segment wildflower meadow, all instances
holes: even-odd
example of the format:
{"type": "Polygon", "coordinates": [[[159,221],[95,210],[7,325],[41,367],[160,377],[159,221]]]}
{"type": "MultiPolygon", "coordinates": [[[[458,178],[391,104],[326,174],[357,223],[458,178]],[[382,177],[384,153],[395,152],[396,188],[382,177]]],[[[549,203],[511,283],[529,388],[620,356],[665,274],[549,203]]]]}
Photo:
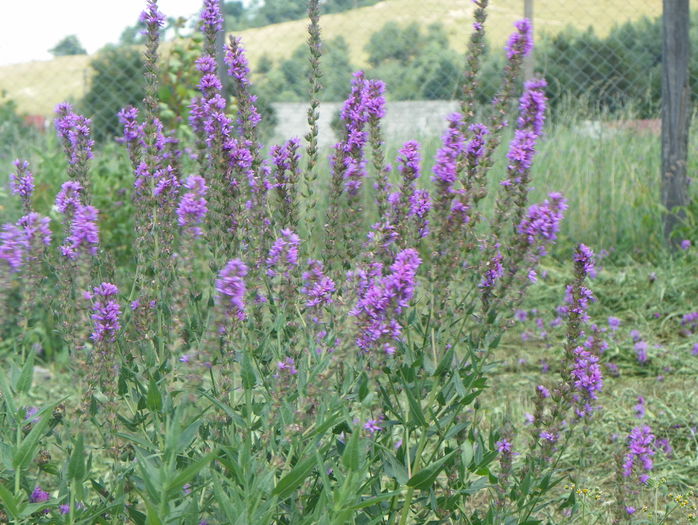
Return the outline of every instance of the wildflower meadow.
{"type": "Polygon", "coordinates": [[[658,171],[645,147],[632,152],[619,134],[611,147],[574,134],[549,115],[544,79],[523,80],[523,62],[533,48],[531,22],[517,21],[506,44],[500,88],[487,108],[476,101],[486,40],[488,0],[477,0],[459,93],[459,111],[444,119],[441,141],[387,144],[381,127],[391,86],[356,71],[340,114],[341,137],[329,152],[318,147],[318,115],[324,64],[319,0],[308,1],[308,134],[279,144],[263,144],[262,121],[243,41],[232,36],[225,44],[222,69],[216,44],[222,21],[218,0],[204,0],[200,14],[201,54],[185,68],[198,79],[197,94],[177,118],[162,117],[160,31],[165,19],[155,0],[147,0],[143,15],[146,95],[140,107],[125,107],[117,115],[124,131],[116,143],[96,144],[89,120],[67,102],[55,108],[55,135],[42,150],[15,161],[1,202],[0,272],[0,524],[426,524],[685,523],[695,520],[698,497],[698,270],[698,231],[688,219],[675,252],[656,243],[657,206],[632,216],[648,200],[639,192],[653,183],[641,173],[658,171]],[[590,160],[596,147],[628,151],[620,168],[590,160]],[[599,180],[565,182],[564,174],[589,164],[599,180]]]}

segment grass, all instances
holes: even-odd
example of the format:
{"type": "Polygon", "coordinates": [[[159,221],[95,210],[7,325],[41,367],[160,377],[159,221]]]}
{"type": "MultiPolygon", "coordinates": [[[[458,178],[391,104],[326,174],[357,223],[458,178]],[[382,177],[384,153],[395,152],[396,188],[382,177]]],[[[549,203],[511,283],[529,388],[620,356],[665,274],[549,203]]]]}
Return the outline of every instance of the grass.
{"type": "MultiPolygon", "coordinates": [[[[349,46],[352,63],[359,67],[366,66],[367,56],[364,49],[372,34],[390,20],[403,24],[415,22],[425,25],[439,22],[445,26],[453,48],[463,52],[467,43],[473,8],[472,0],[385,0],[376,5],[324,16],[322,20],[323,38],[330,39],[340,36],[344,37],[349,46]]],[[[0,93],[5,91],[8,97],[16,101],[21,112],[36,115],[50,115],[57,103],[66,100],[78,100],[83,96],[90,82],[91,72],[89,65],[91,57],[83,55],[0,67],[0,93]]],[[[599,35],[606,35],[614,25],[645,16],[654,17],[661,15],[661,2],[647,0],[628,0],[621,9],[616,2],[605,0],[589,5],[578,4],[573,7],[558,0],[536,0],[535,15],[536,32],[555,34],[569,25],[582,29],[592,26],[599,35]]],[[[306,40],[306,20],[297,20],[239,32],[253,65],[265,54],[276,61],[287,57],[306,40]]],[[[523,16],[522,0],[492,0],[488,18],[488,34],[493,46],[501,47],[512,28],[513,22],[523,16]]]]}

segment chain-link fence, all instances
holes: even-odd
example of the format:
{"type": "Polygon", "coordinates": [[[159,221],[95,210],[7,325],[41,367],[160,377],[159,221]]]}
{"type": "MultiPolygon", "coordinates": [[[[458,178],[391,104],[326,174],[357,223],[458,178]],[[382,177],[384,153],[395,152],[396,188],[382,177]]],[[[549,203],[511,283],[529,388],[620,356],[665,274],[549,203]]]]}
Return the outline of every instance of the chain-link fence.
{"type": "MultiPolygon", "coordinates": [[[[547,79],[553,109],[568,99],[589,109],[611,111],[631,108],[636,118],[656,118],[659,114],[662,54],[661,25],[661,3],[657,0],[606,0],[594,2],[571,2],[567,0],[490,0],[487,23],[488,48],[483,64],[480,100],[484,103],[491,99],[499,83],[503,58],[502,47],[516,20],[532,14],[537,45],[531,69],[547,79]]],[[[343,11],[328,14],[321,19],[324,43],[322,100],[328,103],[340,101],[347,94],[352,70],[363,69],[388,83],[388,100],[402,102],[391,107],[408,115],[424,114],[418,125],[422,132],[430,133],[431,117],[449,111],[453,104],[438,102],[416,106],[405,101],[452,101],[459,89],[474,5],[470,0],[351,0],[343,11]]],[[[67,99],[92,118],[97,139],[108,138],[117,131],[116,112],[126,104],[138,104],[143,96],[142,49],[136,45],[112,46],[94,55],[61,56],[49,61],[0,66],[0,130],[12,119],[39,129],[48,128],[54,105],[67,99]]],[[[248,52],[257,92],[274,135],[303,134],[295,130],[293,122],[303,125],[302,104],[307,98],[307,52],[305,45],[307,23],[304,18],[236,31],[248,52]]],[[[198,79],[192,64],[199,51],[200,41],[195,38],[169,40],[163,47],[162,98],[166,115],[174,119],[183,116],[198,79]]],[[[239,18],[228,17],[228,29],[239,23],[239,18]]],[[[392,128],[403,129],[399,114],[392,128]]],[[[236,9],[242,7],[241,2],[226,2],[236,9]]],[[[66,16],[80,16],[66,11],[66,16]]]]}

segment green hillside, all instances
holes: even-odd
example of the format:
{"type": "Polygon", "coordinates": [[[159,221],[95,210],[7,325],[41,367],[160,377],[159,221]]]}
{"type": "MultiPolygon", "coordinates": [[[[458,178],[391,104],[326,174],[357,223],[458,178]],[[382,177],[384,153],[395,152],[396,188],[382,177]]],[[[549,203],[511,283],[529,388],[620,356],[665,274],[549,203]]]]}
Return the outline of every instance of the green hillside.
{"type": "MultiPolygon", "coordinates": [[[[366,61],[365,46],[371,35],[390,20],[405,24],[416,22],[424,25],[439,22],[445,26],[453,48],[461,51],[465,49],[472,19],[472,0],[385,0],[375,5],[326,16],[322,18],[323,37],[329,39],[342,35],[349,44],[352,62],[360,68],[366,61]]],[[[52,60],[0,67],[0,91],[16,101],[21,112],[49,115],[57,103],[67,99],[79,99],[89,86],[89,56],[67,56],[52,60]]],[[[557,0],[536,0],[534,18],[537,32],[556,33],[569,24],[582,29],[591,26],[598,34],[605,35],[616,24],[646,16],[655,17],[661,15],[661,2],[646,0],[599,0],[592,3],[557,0]]],[[[239,32],[253,65],[264,54],[276,60],[289,57],[294,50],[305,41],[307,21],[297,20],[239,32]]],[[[523,15],[523,0],[491,0],[487,25],[488,35],[493,45],[501,46],[511,30],[513,22],[523,15]]]]}

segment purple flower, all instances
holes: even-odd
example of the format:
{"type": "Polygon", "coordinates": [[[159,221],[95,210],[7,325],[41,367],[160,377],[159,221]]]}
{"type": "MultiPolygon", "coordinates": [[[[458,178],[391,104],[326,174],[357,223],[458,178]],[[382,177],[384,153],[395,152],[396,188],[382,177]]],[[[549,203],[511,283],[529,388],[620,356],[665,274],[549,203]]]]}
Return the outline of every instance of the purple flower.
{"type": "Polygon", "coordinates": [[[453,186],[457,179],[457,164],[460,157],[466,149],[465,138],[461,131],[463,124],[463,116],[459,113],[454,113],[448,117],[449,126],[442,139],[443,143],[442,147],[437,151],[433,173],[432,181],[436,184],[440,200],[445,200],[450,201],[453,191],[453,186]]]}
{"type": "Polygon", "coordinates": [[[639,419],[644,418],[646,411],[645,402],[645,398],[642,396],[638,396],[637,399],[637,403],[634,408],[635,412],[635,417],[639,419]]]}
{"type": "Polygon", "coordinates": [[[502,440],[497,441],[495,445],[499,453],[511,453],[512,451],[512,447],[511,443],[507,440],[506,439],[502,439],[502,440]]]}
{"type": "Polygon", "coordinates": [[[691,246],[691,241],[686,239],[687,240],[682,240],[680,244],[681,249],[685,251],[689,249],[691,246]]]}
{"type": "Polygon", "coordinates": [[[692,355],[697,356],[698,356],[698,343],[695,343],[693,346],[692,351],[692,355]]]}
{"type": "Polygon", "coordinates": [[[548,85],[544,79],[534,79],[525,83],[524,92],[520,100],[519,107],[519,117],[517,123],[518,129],[530,129],[537,138],[541,135],[545,119],[546,104],[545,89],[548,85]]]}
{"type": "Polygon", "coordinates": [[[573,398],[576,404],[575,411],[578,417],[581,418],[590,416],[595,408],[591,403],[598,399],[598,393],[603,389],[603,377],[598,357],[592,354],[581,345],[574,350],[574,357],[575,359],[571,373],[571,377],[575,390],[573,398]]]}
{"type": "Polygon", "coordinates": [[[225,61],[228,67],[228,75],[232,77],[241,85],[245,86],[249,85],[249,77],[250,71],[248,62],[243,48],[241,42],[241,38],[237,37],[234,40],[236,45],[226,50],[225,61]]]}
{"type": "Polygon", "coordinates": [[[164,14],[158,11],[157,0],[148,0],[147,9],[140,14],[139,21],[147,25],[149,32],[153,26],[156,30],[164,25],[166,18],[164,14]]]}
{"type": "Polygon", "coordinates": [[[643,341],[639,341],[635,343],[634,347],[637,359],[640,364],[645,364],[649,359],[647,352],[649,346],[647,342],[643,341]]]}
{"type": "Polygon", "coordinates": [[[37,485],[32,492],[29,498],[31,503],[42,503],[47,502],[50,498],[50,494],[42,489],[37,485]]]}
{"type": "Polygon", "coordinates": [[[29,161],[16,159],[13,163],[18,173],[11,173],[9,177],[10,181],[10,189],[12,193],[20,197],[26,209],[30,209],[30,205],[31,197],[35,188],[33,175],[29,169],[29,161]]]}
{"type": "Polygon", "coordinates": [[[382,265],[375,263],[370,271],[370,275],[360,285],[359,298],[354,308],[350,311],[350,315],[356,317],[359,335],[356,340],[357,347],[366,352],[381,346],[387,354],[391,355],[396,351],[393,342],[400,339],[402,332],[401,327],[396,318],[408,305],[414,293],[416,272],[422,262],[415,249],[408,249],[398,253],[391,268],[391,273],[383,277],[378,277],[382,271],[382,265]]]}
{"type": "Polygon", "coordinates": [[[628,515],[633,515],[636,511],[637,510],[633,507],[631,506],[627,506],[626,505],[625,510],[628,515]]]}
{"type": "Polygon", "coordinates": [[[410,206],[409,215],[416,218],[419,238],[425,238],[429,233],[429,221],[427,218],[432,206],[432,202],[429,192],[426,190],[417,189],[410,197],[409,206],[410,206]]]}
{"type": "Polygon", "coordinates": [[[267,275],[272,277],[277,275],[279,266],[286,269],[285,275],[288,276],[288,270],[298,265],[300,238],[291,229],[283,229],[280,236],[273,244],[266,260],[266,264],[268,268],[267,275]]]}
{"type": "Polygon", "coordinates": [[[594,271],[594,252],[590,248],[583,244],[579,244],[574,256],[574,260],[577,266],[581,267],[585,275],[591,275],[594,271]]]}
{"type": "Polygon", "coordinates": [[[220,4],[218,0],[204,0],[203,8],[200,15],[201,25],[200,30],[205,33],[215,33],[222,30],[223,26],[223,18],[219,8],[220,4]]]}
{"type": "Polygon", "coordinates": [[[535,153],[536,141],[537,136],[533,131],[526,129],[517,129],[511,142],[507,156],[509,160],[508,168],[510,172],[509,178],[501,184],[508,185],[521,182],[521,176],[530,170],[535,153]]]}
{"type": "Polygon", "coordinates": [[[328,305],[332,303],[332,295],[335,291],[335,282],[324,274],[322,261],[314,260],[308,260],[309,269],[302,274],[303,284],[301,291],[307,298],[306,305],[307,308],[315,308],[328,305]]]}
{"type": "Polygon", "coordinates": [[[70,510],[70,505],[66,504],[63,504],[59,505],[59,512],[64,515],[69,514],[70,510]]]}
{"type": "Polygon", "coordinates": [[[128,106],[119,111],[118,116],[120,124],[122,124],[124,131],[121,141],[125,142],[130,152],[137,146],[140,147],[145,147],[145,137],[144,124],[138,124],[138,109],[132,106],[128,106]]]}
{"type": "Polygon", "coordinates": [[[383,430],[383,427],[380,426],[381,418],[377,419],[369,419],[364,423],[363,428],[368,431],[372,436],[377,432],[383,430]]]}
{"type": "Polygon", "coordinates": [[[510,36],[505,47],[508,60],[520,59],[529,54],[533,48],[533,38],[531,22],[527,19],[518,20],[515,24],[517,31],[510,36]]]}
{"type": "Polygon", "coordinates": [[[277,364],[278,373],[274,376],[278,378],[281,372],[286,373],[290,375],[297,375],[298,371],[295,365],[295,361],[292,357],[288,357],[282,361],[278,361],[277,364]]]}
{"type": "Polygon", "coordinates": [[[62,185],[60,190],[56,197],[55,204],[58,211],[63,214],[69,217],[73,215],[75,212],[82,204],[81,198],[83,189],[82,185],[76,181],[65,181],[62,185]]]}
{"type": "Polygon", "coordinates": [[[199,236],[203,233],[199,224],[202,224],[208,211],[207,202],[205,197],[208,189],[204,179],[198,175],[190,175],[185,182],[185,186],[189,191],[184,194],[181,199],[177,209],[178,224],[193,236],[199,236]]]}
{"type": "Polygon", "coordinates": [[[216,299],[217,303],[222,305],[224,310],[224,314],[229,317],[235,317],[240,320],[246,319],[245,306],[244,298],[245,298],[246,289],[244,278],[247,275],[248,269],[244,263],[238,259],[233,259],[228,262],[220,272],[218,278],[215,283],[215,287],[217,294],[216,299]]]}
{"type": "Polygon", "coordinates": [[[495,286],[496,281],[504,275],[504,269],[502,264],[503,258],[502,253],[498,251],[491,260],[487,262],[487,269],[479,285],[482,288],[491,288],[495,286]]]}
{"type": "Polygon", "coordinates": [[[541,204],[535,204],[530,207],[527,214],[518,226],[518,233],[523,236],[528,244],[537,248],[538,255],[542,256],[547,253],[546,245],[554,242],[557,238],[562,220],[564,217],[564,211],[568,208],[566,199],[560,193],[550,193],[545,201],[541,204]]]}
{"type": "Polygon", "coordinates": [[[620,327],[621,321],[619,318],[610,316],[612,317],[608,317],[608,324],[611,330],[616,331],[620,327]]]}
{"type": "Polygon", "coordinates": [[[385,115],[385,99],[384,95],[385,91],[385,83],[380,80],[369,80],[368,83],[366,100],[365,104],[367,113],[370,118],[379,119],[383,118],[385,115]]]}
{"type": "Polygon", "coordinates": [[[551,443],[553,443],[557,441],[557,437],[555,434],[548,431],[541,431],[539,435],[540,438],[545,440],[551,443]]]}
{"type": "Polygon", "coordinates": [[[641,339],[641,335],[639,331],[635,329],[633,329],[630,333],[630,335],[633,341],[636,342],[640,340],[641,339]]]}
{"type": "Polygon", "coordinates": [[[60,247],[62,255],[72,260],[76,259],[82,254],[96,255],[99,242],[99,229],[97,224],[98,210],[91,206],[87,206],[79,205],[75,211],[70,227],[70,233],[64,245],[60,247]]]}
{"type": "Polygon", "coordinates": [[[650,427],[646,425],[643,426],[633,428],[628,437],[628,450],[623,465],[623,473],[625,477],[630,477],[636,469],[641,467],[646,473],[640,476],[640,480],[644,483],[649,477],[645,474],[653,469],[653,462],[652,458],[655,454],[653,447],[655,437],[650,427]]]}
{"type": "Polygon", "coordinates": [[[21,230],[25,238],[28,260],[35,260],[44,246],[50,246],[52,235],[50,228],[50,219],[35,212],[31,212],[17,220],[17,225],[21,230]]]}
{"type": "Polygon", "coordinates": [[[539,396],[543,399],[549,398],[550,397],[550,393],[548,389],[542,385],[538,385],[536,389],[539,396]]]}
{"type": "Polygon", "coordinates": [[[94,330],[90,338],[96,342],[100,342],[104,341],[113,342],[119,329],[121,328],[120,322],[121,310],[119,305],[115,298],[119,292],[118,288],[113,284],[107,282],[103,282],[98,286],[93,288],[92,293],[87,292],[86,297],[92,301],[92,313],[91,317],[94,322],[94,330]]]}
{"type": "Polygon", "coordinates": [[[485,137],[489,134],[489,129],[483,124],[478,123],[470,125],[469,130],[473,133],[473,137],[467,144],[465,150],[469,169],[471,170],[478,166],[481,159],[485,152],[486,141],[485,137]]]}
{"type": "Polygon", "coordinates": [[[19,271],[23,263],[24,254],[28,247],[26,238],[23,232],[18,226],[11,224],[3,224],[0,233],[0,261],[4,261],[8,266],[11,272],[15,272],[19,271]]]}
{"type": "Polygon", "coordinates": [[[66,153],[71,166],[76,166],[84,164],[87,160],[93,157],[92,149],[95,141],[90,138],[91,133],[90,130],[91,121],[84,116],[73,113],[71,104],[63,103],[57,106],[56,111],[58,117],[55,121],[55,126],[59,137],[63,140],[66,153]]]}

